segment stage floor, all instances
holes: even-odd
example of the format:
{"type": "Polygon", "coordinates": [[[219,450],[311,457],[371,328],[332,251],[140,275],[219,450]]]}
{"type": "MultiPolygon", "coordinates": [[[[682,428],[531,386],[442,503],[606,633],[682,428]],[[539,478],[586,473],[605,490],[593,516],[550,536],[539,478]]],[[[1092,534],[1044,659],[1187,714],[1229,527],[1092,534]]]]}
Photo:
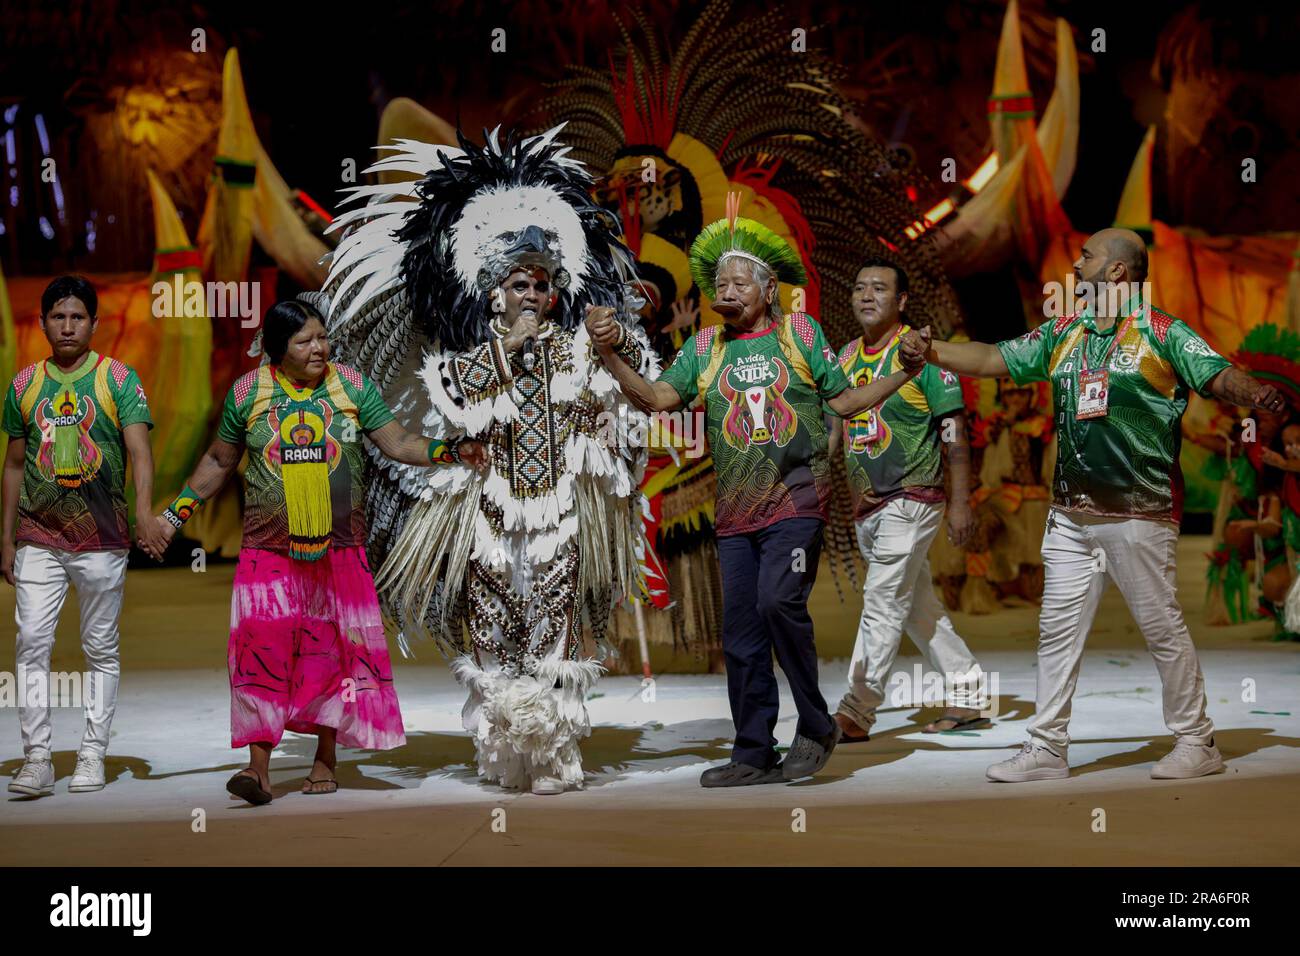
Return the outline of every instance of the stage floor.
{"type": "MultiPolygon", "coordinates": [[[[606,677],[589,703],[594,735],[583,745],[588,790],[547,797],[505,792],[476,780],[471,742],[459,724],[463,694],[437,659],[396,663],[396,679],[409,741],[390,752],[340,751],[338,794],[300,795],[315,739],[288,734],[272,759],[275,802],[257,809],[227,796],[223,781],[246,762],[246,752],[230,750],[223,628],[230,575],[216,566],[201,576],[178,570],[131,573],[123,680],[107,766],[110,784],[98,794],[67,793],[82,718],[75,709],[55,709],[56,793],[40,800],[0,794],[0,861],[8,865],[445,864],[705,864],[1004,865],[1008,864],[1281,865],[1300,863],[1300,824],[1293,812],[1300,786],[1300,645],[1270,642],[1266,624],[1208,630],[1199,624],[1199,602],[1188,602],[1227,773],[1189,782],[1152,781],[1148,770],[1173,744],[1161,716],[1158,676],[1113,588],[1105,600],[1075,696],[1069,780],[1012,785],[986,783],[984,768],[1016,751],[1034,706],[1034,610],[1025,608],[982,619],[957,618],[986,670],[998,673],[999,715],[991,729],[934,736],[919,730],[937,711],[898,707],[883,712],[872,742],[839,748],[820,777],[797,784],[718,790],[699,788],[700,772],[727,757],[731,733],[724,678],[716,675],[660,675],[652,702],[644,699],[639,677],[606,677]],[[1254,700],[1242,700],[1246,680],[1253,682],[1254,700]]],[[[20,765],[16,713],[3,728],[0,778],[5,784],[20,765]]],[[[846,660],[822,661],[821,686],[832,703],[843,690],[846,660]]],[[[62,629],[55,667],[80,668],[75,635],[62,629]]],[[[794,707],[782,682],[781,746],[794,734],[794,707]]],[[[1187,555],[1185,596],[1204,568],[1187,555]]],[[[12,592],[4,588],[0,620],[11,621],[12,592]]],[[[900,656],[897,669],[910,675],[920,659],[900,656]]],[[[6,640],[0,668],[12,669],[12,644],[6,640]]],[[[827,623],[825,645],[844,639],[827,623]]],[[[819,640],[829,613],[817,606],[819,640]]]]}

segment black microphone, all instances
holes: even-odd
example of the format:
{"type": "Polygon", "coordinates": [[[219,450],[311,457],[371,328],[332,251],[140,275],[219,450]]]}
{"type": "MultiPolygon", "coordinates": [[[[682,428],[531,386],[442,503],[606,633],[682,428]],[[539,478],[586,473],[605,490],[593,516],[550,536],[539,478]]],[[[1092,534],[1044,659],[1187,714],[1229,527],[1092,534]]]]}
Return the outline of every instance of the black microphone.
{"type": "Polygon", "coordinates": [[[522,363],[525,371],[532,372],[536,361],[535,354],[535,340],[533,336],[529,336],[524,340],[522,355],[522,363]]]}

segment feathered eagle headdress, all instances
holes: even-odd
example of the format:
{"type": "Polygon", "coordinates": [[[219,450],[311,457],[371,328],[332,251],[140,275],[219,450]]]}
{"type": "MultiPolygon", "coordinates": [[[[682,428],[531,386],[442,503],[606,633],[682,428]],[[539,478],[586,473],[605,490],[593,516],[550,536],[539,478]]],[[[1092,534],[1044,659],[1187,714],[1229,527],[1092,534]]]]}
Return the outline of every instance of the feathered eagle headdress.
{"type": "Polygon", "coordinates": [[[739,217],[739,194],[729,193],[727,199],[727,216],[706,226],[692,244],[689,255],[691,273],[697,287],[711,299],[716,297],[716,276],[719,263],[727,256],[738,256],[760,262],[775,274],[778,281],[792,285],[801,285],[807,281],[807,274],[801,258],[783,239],[767,226],[753,220],[739,217]]]}
{"type": "Polygon", "coordinates": [[[488,133],[481,148],[457,132],[460,149],[405,140],[380,148],[394,151],[365,172],[403,171],[421,177],[407,182],[352,187],[347,202],[365,198],[367,204],[338,216],[330,230],[348,230],[333,256],[326,284],[332,304],[331,326],[346,326],[361,311],[386,294],[403,287],[408,306],[428,339],[446,350],[461,351],[484,342],[491,336],[492,292],[513,268],[538,265],[546,270],[559,297],[548,318],[568,331],[578,327],[587,304],[618,305],[633,262],[619,240],[618,218],[591,201],[592,182],[581,163],[567,156],[569,149],[554,141],[562,125],[543,134],[520,140],[510,133],[502,145],[499,127],[488,133]]]}

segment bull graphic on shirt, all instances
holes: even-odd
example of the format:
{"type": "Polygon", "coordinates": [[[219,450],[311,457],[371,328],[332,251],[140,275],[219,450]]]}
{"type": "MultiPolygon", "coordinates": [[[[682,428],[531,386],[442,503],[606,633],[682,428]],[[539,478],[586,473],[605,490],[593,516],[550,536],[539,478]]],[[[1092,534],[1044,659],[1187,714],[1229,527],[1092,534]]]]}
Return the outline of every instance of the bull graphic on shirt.
{"type": "Polygon", "coordinates": [[[34,412],[34,420],[41,435],[36,460],[38,471],[47,481],[56,481],[64,487],[74,488],[95,478],[103,462],[103,453],[89,434],[98,414],[93,399],[88,396],[80,397],[72,388],[64,388],[54,396],[41,400],[34,412]]]}
{"type": "Polygon", "coordinates": [[[727,365],[717,379],[717,390],[730,406],[722,422],[722,436],[725,442],[739,450],[754,445],[773,443],[778,447],[786,446],[796,434],[798,422],[796,413],[783,396],[790,379],[789,369],[781,359],[756,356],[757,360],[727,365]]]}

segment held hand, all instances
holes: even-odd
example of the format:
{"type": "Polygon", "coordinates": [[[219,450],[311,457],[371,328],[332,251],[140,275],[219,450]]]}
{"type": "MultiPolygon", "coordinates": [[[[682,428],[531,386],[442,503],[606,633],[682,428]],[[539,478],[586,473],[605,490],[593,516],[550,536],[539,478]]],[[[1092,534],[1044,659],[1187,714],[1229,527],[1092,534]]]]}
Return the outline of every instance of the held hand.
{"type": "Polygon", "coordinates": [[[516,320],[502,340],[503,346],[508,353],[514,353],[520,351],[528,338],[536,339],[539,333],[539,327],[535,316],[521,314],[516,320]]]}
{"type": "Polygon", "coordinates": [[[136,525],[137,546],[147,554],[157,560],[161,560],[163,554],[166,550],[170,539],[163,534],[160,526],[164,525],[171,530],[175,530],[171,524],[160,518],[146,513],[137,516],[136,525]]]}
{"type": "Polygon", "coordinates": [[[488,465],[488,452],[484,442],[474,439],[462,439],[457,444],[457,452],[462,462],[481,472],[486,470],[488,465]]]}
{"type": "Polygon", "coordinates": [[[1271,449],[1262,449],[1261,456],[1263,462],[1271,466],[1285,469],[1287,466],[1287,461],[1282,455],[1271,449]]]}
{"type": "Polygon", "coordinates": [[[968,504],[950,504],[948,511],[948,533],[950,542],[957,547],[964,547],[969,540],[974,530],[974,520],[972,512],[968,504]]]}
{"type": "Polygon", "coordinates": [[[926,327],[921,329],[914,329],[905,334],[900,341],[899,352],[901,360],[905,370],[914,375],[920,372],[924,367],[928,359],[931,346],[931,330],[926,327]]]}
{"type": "Polygon", "coordinates": [[[614,318],[614,309],[604,306],[588,306],[586,321],[586,326],[591,339],[598,349],[603,350],[613,349],[617,346],[621,337],[621,328],[614,318]]]}
{"type": "Polygon", "coordinates": [[[1252,400],[1253,407],[1272,412],[1282,411],[1286,404],[1285,399],[1281,392],[1272,385],[1265,384],[1258,387],[1252,400]]]}
{"type": "Polygon", "coordinates": [[[148,523],[140,522],[137,527],[138,545],[151,557],[160,562],[162,561],[166,550],[178,530],[173,525],[160,515],[149,518],[148,523]]]}
{"type": "Polygon", "coordinates": [[[11,541],[5,541],[0,549],[0,576],[11,586],[16,586],[14,569],[16,558],[16,545],[11,541]]]}

